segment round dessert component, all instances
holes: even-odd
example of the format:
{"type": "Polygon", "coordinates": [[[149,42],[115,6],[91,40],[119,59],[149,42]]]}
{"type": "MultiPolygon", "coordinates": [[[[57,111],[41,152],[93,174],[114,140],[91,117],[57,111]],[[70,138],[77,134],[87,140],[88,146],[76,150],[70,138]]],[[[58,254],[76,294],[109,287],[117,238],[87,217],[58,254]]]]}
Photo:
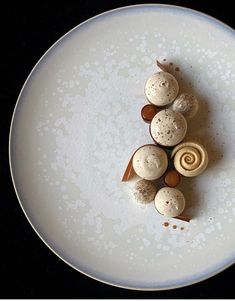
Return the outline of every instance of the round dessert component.
{"type": "Polygon", "coordinates": [[[132,161],[134,170],[137,175],[144,179],[149,180],[154,180],[160,178],[165,172],[167,168],[168,164],[168,160],[167,155],[165,151],[159,147],[155,145],[145,145],[141,147],[140,147],[135,153],[132,161]]]}
{"type": "Polygon", "coordinates": [[[164,177],[164,181],[167,186],[175,188],[173,187],[175,187],[179,185],[181,178],[180,174],[175,170],[171,170],[167,171],[164,177]]]}
{"type": "Polygon", "coordinates": [[[152,119],[157,113],[159,111],[157,107],[156,106],[151,104],[148,104],[146,105],[142,108],[141,113],[142,118],[145,122],[150,123],[152,119]]]}
{"type": "Polygon", "coordinates": [[[159,190],[156,195],[154,200],[156,209],[161,214],[168,217],[175,217],[180,215],[183,211],[185,207],[185,200],[184,196],[181,191],[175,188],[165,187],[159,190]]]}
{"type": "Polygon", "coordinates": [[[154,200],[157,190],[157,189],[153,182],[148,180],[142,179],[137,182],[136,182],[134,187],[133,194],[135,198],[138,202],[144,203],[148,203],[154,200]]]}
{"type": "Polygon", "coordinates": [[[162,110],[155,115],[152,120],[150,126],[150,133],[154,141],[163,146],[174,146],[179,143],[183,140],[186,134],[187,130],[187,122],[183,115],[181,113],[173,111],[169,109],[164,109],[166,110],[162,110]]]}
{"type": "Polygon", "coordinates": [[[167,72],[161,71],[157,73],[156,73],[150,77],[147,81],[145,85],[145,93],[147,98],[149,102],[157,106],[163,106],[168,105],[176,98],[179,91],[179,86],[177,81],[173,75],[167,72]]]}
{"type": "Polygon", "coordinates": [[[185,116],[187,118],[193,118],[196,114],[198,110],[198,106],[199,107],[197,98],[192,94],[184,93],[181,94],[181,95],[177,97],[173,103],[172,108],[175,111],[179,112],[185,116]]]}
{"type": "Polygon", "coordinates": [[[173,150],[171,155],[172,159],[174,156],[174,165],[177,171],[184,176],[189,177],[197,176],[198,175],[202,173],[206,168],[208,164],[208,155],[206,149],[200,144],[196,142],[187,142],[177,145],[173,150]]]}

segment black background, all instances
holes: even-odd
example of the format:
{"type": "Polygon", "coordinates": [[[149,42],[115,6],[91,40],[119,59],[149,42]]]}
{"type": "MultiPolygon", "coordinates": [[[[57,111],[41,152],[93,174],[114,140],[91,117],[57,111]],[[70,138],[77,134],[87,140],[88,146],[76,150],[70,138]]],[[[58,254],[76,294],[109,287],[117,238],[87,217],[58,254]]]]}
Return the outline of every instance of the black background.
{"type": "MultiPolygon", "coordinates": [[[[203,282],[183,288],[165,291],[147,292],[122,289],[103,284],[79,273],[68,266],[48,249],[32,229],[25,217],[16,198],[10,177],[8,161],[8,139],[11,116],[20,90],[32,68],[48,48],[59,38],[75,26],[85,20],[107,10],[127,5],[143,3],[148,3],[148,1],[80,1],[71,2],[67,1],[47,4],[35,0],[28,4],[21,2],[17,4],[9,0],[1,10],[1,51],[0,67],[1,81],[0,89],[1,111],[1,137],[0,157],[1,189],[0,214],[1,236],[1,251],[0,269],[1,273],[0,290],[0,298],[145,298],[234,298],[233,285],[235,270],[234,265],[221,273],[203,282]]],[[[189,7],[201,11],[217,18],[235,29],[235,20],[232,1],[211,2],[207,1],[163,1],[159,2],[189,7]]],[[[155,1],[151,3],[160,3],[155,1]]]]}

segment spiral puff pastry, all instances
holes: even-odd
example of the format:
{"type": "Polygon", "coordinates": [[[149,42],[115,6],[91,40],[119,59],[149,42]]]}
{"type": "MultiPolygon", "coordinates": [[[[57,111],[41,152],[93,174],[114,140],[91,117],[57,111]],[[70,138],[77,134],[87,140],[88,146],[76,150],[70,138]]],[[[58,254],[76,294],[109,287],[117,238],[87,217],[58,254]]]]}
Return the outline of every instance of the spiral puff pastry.
{"type": "Polygon", "coordinates": [[[177,171],[184,176],[189,177],[193,177],[198,175],[202,173],[206,168],[208,164],[208,155],[206,149],[200,144],[196,142],[186,142],[178,145],[174,148],[172,152],[171,157],[172,159],[174,156],[174,165],[177,171]]]}

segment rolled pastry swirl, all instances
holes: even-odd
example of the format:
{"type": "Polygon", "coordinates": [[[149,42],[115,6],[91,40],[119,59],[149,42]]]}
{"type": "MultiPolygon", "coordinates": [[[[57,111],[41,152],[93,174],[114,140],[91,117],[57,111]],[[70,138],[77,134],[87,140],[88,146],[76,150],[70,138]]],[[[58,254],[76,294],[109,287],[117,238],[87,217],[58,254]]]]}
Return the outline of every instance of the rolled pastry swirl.
{"type": "Polygon", "coordinates": [[[171,157],[172,159],[174,156],[174,165],[177,171],[184,176],[189,177],[197,176],[198,175],[202,173],[206,168],[208,164],[208,155],[206,149],[200,144],[196,142],[186,142],[178,145],[174,148],[172,152],[171,157]]]}

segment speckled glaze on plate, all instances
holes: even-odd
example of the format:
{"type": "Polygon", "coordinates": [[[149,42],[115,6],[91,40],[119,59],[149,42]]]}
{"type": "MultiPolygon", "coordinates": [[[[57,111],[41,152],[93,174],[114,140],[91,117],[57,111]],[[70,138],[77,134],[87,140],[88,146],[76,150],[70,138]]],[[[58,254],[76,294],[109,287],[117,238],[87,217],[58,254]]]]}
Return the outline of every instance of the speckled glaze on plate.
{"type": "Polygon", "coordinates": [[[70,265],[81,272],[105,283],[134,289],[153,290],[168,289],[188,285],[208,278],[234,263],[235,255],[235,238],[234,234],[235,206],[235,46],[234,31],[222,23],[206,15],[184,8],[160,5],[142,5],[118,9],[102,14],[83,23],[61,38],[42,58],[32,71],[19,96],[12,120],[9,151],[12,177],[19,201],[31,225],[49,248],[70,265]],[[188,123],[187,140],[195,139],[206,147],[209,157],[208,169],[198,178],[182,179],[180,187],[186,198],[186,213],[193,217],[190,223],[167,219],[157,213],[153,203],[144,206],[134,201],[130,194],[134,181],[122,183],[121,178],[131,155],[140,145],[152,143],[148,129],[140,115],[141,108],[147,103],[144,93],[144,83],[157,69],[155,59],[166,63],[179,81],[180,91],[194,93],[200,102],[198,116],[188,123]]]}

